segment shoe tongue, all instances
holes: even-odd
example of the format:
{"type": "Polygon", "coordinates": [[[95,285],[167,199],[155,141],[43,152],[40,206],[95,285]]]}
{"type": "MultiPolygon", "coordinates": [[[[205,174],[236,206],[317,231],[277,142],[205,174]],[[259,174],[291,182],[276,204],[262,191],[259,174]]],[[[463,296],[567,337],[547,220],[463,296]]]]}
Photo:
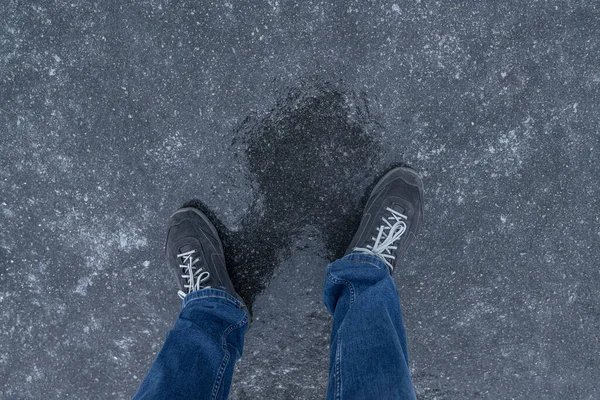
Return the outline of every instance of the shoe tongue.
{"type": "Polygon", "coordinates": [[[179,248],[179,254],[182,254],[188,252],[192,250],[194,250],[194,248],[193,246],[189,244],[186,244],[180,247],[179,248]]]}
{"type": "Polygon", "coordinates": [[[393,203],[390,208],[391,208],[395,211],[400,213],[406,215],[407,211],[407,209],[402,205],[395,203],[393,203]]]}

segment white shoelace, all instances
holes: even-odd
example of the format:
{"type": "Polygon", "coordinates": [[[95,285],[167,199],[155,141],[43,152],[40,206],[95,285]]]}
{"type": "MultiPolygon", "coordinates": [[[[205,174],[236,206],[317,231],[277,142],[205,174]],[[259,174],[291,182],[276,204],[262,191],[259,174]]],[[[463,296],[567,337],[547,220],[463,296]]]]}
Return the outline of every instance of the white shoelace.
{"type": "Polygon", "coordinates": [[[202,283],[209,279],[210,273],[202,268],[198,268],[194,266],[199,260],[199,258],[193,259],[193,254],[195,254],[197,250],[192,250],[187,252],[177,255],[178,258],[182,259],[183,263],[178,266],[183,269],[182,271],[182,276],[185,281],[184,287],[187,292],[181,290],[177,291],[179,296],[182,300],[188,293],[205,288],[210,288],[210,286],[201,286],[202,283]]]}
{"type": "Polygon", "coordinates": [[[392,245],[405,233],[407,227],[405,222],[408,218],[405,215],[398,212],[389,207],[385,209],[392,214],[388,218],[382,217],[384,224],[379,226],[377,229],[378,232],[377,237],[372,237],[373,245],[367,245],[366,248],[353,248],[354,252],[359,252],[376,256],[379,257],[393,272],[393,265],[387,260],[394,260],[395,256],[391,252],[397,249],[397,246],[392,245]]]}

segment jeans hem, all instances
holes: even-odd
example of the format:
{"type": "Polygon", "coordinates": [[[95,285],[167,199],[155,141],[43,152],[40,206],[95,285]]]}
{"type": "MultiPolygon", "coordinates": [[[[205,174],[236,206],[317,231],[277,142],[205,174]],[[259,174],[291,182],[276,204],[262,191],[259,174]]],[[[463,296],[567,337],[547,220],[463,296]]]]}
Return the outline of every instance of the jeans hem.
{"type": "Polygon", "coordinates": [[[227,300],[240,309],[245,310],[244,304],[240,300],[228,293],[222,290],[218,289],[211,288],[208,288],[195,291],[186,295],[182,301],[182,309],[186,306],[192,301],[199,300],[205,298],[221,298],[227,300]]]}
{"type": "Polygon", "coordinates": [[[380,269],[383,269],[389,272],[389,267],[378,257],[373,255],[362,253],[350,253],[339,260],[368,263],[371,264],[380,269]]]}

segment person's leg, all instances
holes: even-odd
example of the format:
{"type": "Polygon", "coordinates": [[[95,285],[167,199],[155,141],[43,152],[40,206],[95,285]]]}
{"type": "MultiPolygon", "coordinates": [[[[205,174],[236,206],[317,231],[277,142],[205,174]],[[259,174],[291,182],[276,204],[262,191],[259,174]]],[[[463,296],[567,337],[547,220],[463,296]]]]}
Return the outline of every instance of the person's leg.
{"type": "Polygon", "coordinates": [[[182,310],[173,328],[168,334],[163,346],[146,377],[133,399],[225,399],[229,394],[235,363],[241,356],[243,351],[244,335],[248,327],[248,313],[242,309],[242,305],[239,300],[223,291],[214,289],[204,289],[185,296],[182,310]]]}
{"type": "Polygon", "coordinates": [[[416,399],[410,375],[405,331],[401,311],[399,294],[391,274],[398,265],[398,256],[407,249],[422,225],[422,183],[416,172],[407,168],[398,168],[391,171],[378,182],[367,203],[360,226],[344,257],[329,265],[323,291],[324,303],[334,319],[330,344],[330,367],[327,399],[416,399]]]}
{"type": "Polygon", "coordinates": [[[330,344],[330,372],[327,399],[414,399],[415,395],[409,372],[406,338],[401,312],[398,292],[387,266],[376,257],[364,254],[350,254],[328,266],[324,290],[324,301],[329,311],[334,318],[330,344]]]}
{"type": "Polygon", "coordinates": [[[243,351],[244,335],[249,325],[249,316],[245,303],[235,290],[226,270],[222,245],[215,228],[200,210],[193,208],[182,208],[170,217],[166,248],[167,261],[179,285],[179,297],[183,299],[182,309],[173,328],[168,334],[164,345],[133,399],[225,399],[229,394],[235,363],[241,356],[243,351]]]}

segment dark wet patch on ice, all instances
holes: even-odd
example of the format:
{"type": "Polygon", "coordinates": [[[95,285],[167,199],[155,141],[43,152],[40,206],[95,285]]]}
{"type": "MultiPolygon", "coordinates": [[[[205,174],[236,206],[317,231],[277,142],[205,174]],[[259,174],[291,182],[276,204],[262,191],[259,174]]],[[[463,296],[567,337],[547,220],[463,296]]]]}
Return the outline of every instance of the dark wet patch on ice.
{"type": "MultiPolygon", "coordinates": [[[[359,222],[363,205],[367,198],[369,189],[383,171],[378,167],[380,148],[374,136],[382,131],[376,117],[370,111],[367,96],[343,89],[343,85],[311,81],[298,88],[286,90],[279,99],[275,108],[265,115],[248,117],[237,130],[233,145],[256,187],[258,195],[242,223],[242,229],[232,233],[216,220],[225,249],[228,266],[233,281],[241,295],[250,303],[263,290],[277,265],[289,255],[294,236],[313,233],[315,240],[323,240],[330,260],[342,256],[359,222]]],[[[196,200],[195,205],[211,213],[196,200]]]]}

